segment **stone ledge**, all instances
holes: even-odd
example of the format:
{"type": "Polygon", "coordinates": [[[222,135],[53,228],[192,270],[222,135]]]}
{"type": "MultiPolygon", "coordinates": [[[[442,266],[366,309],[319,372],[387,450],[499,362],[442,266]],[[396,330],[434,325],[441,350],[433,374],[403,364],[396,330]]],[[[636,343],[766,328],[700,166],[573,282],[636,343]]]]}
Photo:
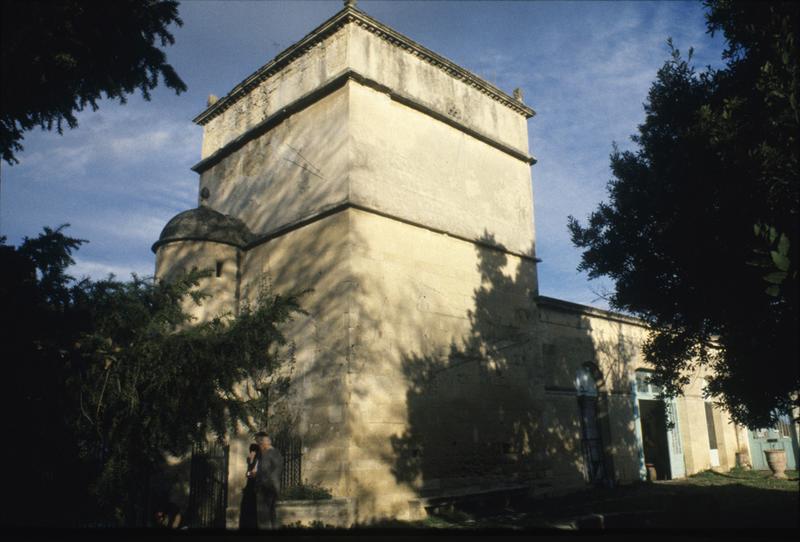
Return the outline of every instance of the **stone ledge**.
{"type": "Polygon", "coordinates": [[[279,525],[283,527],[295,525],[299,522],[302,526],[310,526],[316,522],[337,527],[348,528],[353,524],[355,516],[354,509],[354,501],[349,498],[334,498],[326,500],[309,500],[279,501],[276,506],[277,517],[279,525]]]}
{"type": "Polygon", "coordinates": [[[545,308],[585,316],[596,317],[604,319],[637,326],[646,329],[650,329],[645,321],[638,318],[620,313],[602,309],[590,306],[540,295],[536,299],[537,304],[545,308]]]}
{"type": "Polygon", "coordinates": [[[255,125],[247,129],[241,134],[223,145],[191,167],[192,171],[201,174],[254,139],[268,132],[293,115],[340,89],[350,81],[388,95],[391,99],[448,125],[512,157],[531,165],[538,163],[536,158],[493,137],[431,108],[412,97],[390,88],[350,68],[347,68],[316,88],[297,98],[255,125]]]}

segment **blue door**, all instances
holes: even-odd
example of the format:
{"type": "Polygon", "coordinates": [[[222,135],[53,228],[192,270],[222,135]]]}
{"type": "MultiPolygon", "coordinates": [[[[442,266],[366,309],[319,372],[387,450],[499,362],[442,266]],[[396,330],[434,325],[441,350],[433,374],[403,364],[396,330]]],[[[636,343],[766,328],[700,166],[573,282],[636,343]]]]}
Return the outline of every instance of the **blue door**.
{"type": "Polygon", "coordinates": [[[787,413],[780,417],[777,425],[771,428],[751,430],[748,432],[752,463],[754,470],[769,470],[763,450],[778,449],[785,449],[787,459],[787,469],[796,471],[798,463],[798,444],[791,418],[787,413]]]}
{"type": "Polygon", "coordinates": [[[669,450],[669,455],[671,475],[671,479],[684,478],[686,475],[683,449],[678,425],[677,408],[674,400],[670,400],[666,403],[670,419],[673,423],[672,427],[667,429],[667,439],[669,450]]]}

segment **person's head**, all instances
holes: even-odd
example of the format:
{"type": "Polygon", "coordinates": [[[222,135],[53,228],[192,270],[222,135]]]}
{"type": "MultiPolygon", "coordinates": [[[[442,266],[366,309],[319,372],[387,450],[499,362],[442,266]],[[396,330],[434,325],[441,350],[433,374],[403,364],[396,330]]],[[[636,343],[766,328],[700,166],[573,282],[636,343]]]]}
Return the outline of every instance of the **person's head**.
{"type": "Polygon", "coordinates": [[[271,439],[267,433],[263,431],[261,431],[255,434],[255,438],[256,442],[261,450],[263,451],[267,450],[272,447],[271,439]]]}
{"type": "Polygon", "coordinates": [[[260,453],[260,448],[258,444],[254,443],[252,443],[249,447],[249,452],[248,456],[251,461],[257,457],[260,453]]]}

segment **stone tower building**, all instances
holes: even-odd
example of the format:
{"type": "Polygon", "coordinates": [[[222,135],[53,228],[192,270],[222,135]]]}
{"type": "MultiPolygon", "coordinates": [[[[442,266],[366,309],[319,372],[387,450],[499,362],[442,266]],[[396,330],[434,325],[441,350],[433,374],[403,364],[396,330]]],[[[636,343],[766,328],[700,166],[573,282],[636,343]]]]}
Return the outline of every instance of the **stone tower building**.
{"type": "MultiPolygon", "coordinates": [[[[212,104],[194,120],[204,128],[202,159],[193,169],[200,175],[198,207],[172,218],[155,244],[157,277],[196,266],[216,271],[203,285],[214,297],[197,312],[200,319],[236,308],[253,297],[264,275],[278,291],[314,288],[303,304],[310,314],[287,330],[296,347],[291,389],[296,431],[303,443],[302,478],[326,486],[349,503],[351,522],[385,516],[414,517],[428,499],[519,487],[535,493],[599,482],[638,479],[644,472],[647,423],[640,419],[635,387],[644,327],[634,319],[538,296],[528,123],[535,112],[522,101],[375,20],[346,1],[344,8],[212,104]]],[[[670,466],[673,477],[710,463],[690,460],[690,434],[662,441],[673,448],[648,452],[649,459],[670,466]]],[[[232,439],[228,498],[229,517],[234,519],[240,496],[248,436],[232,439]]],[[[699,398],[699,387],[675,404],[679,424],[702,426],[697,453],[709,455],[705,420],[689,402],[699,398]]],[[[723,459],[730,464],[737,437],[716,412],[723,459]]]]}

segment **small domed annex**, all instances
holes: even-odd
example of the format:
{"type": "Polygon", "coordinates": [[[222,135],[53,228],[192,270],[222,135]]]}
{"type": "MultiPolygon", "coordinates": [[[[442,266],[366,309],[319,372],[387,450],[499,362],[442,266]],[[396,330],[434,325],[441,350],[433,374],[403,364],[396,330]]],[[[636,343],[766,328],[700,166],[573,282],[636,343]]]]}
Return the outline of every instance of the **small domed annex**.
{"type": "Polygon", "coordinates": [[[211,241],[231,245],[242,248],[253,239],[253,235],[243,221],[203,206],[180,213],[171,219],[162,230],[158,240],[152,246],[153,253],[161,246],[167,243],[175,241],[211,241]]]}

